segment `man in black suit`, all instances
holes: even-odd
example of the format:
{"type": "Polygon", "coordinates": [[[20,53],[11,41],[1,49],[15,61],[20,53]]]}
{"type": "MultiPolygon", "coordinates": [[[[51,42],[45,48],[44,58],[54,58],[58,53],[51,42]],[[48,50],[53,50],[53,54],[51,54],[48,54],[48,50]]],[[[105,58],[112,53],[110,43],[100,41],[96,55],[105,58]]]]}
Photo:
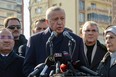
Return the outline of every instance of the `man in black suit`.
{"type": "Polygon", "coordinates": [[[86,59],[86,61],[85,66],[86,66],[92,70],[96,71],[97,68],[104,55],[107,51],[106,47],[98,41],[99,30],[98,29],[98,24],[96,22],[92,21],[89,21],[85,22],[85,23],[82,28],[81,33],[82,33],[81,36],[83,38],[84,48],[84,52],[86,59]]]}
{"type": "MultiPolygon", "coordinates": [[[[33,24],[33,34],[43,31],[46,29],[47,29],[48,26],[45,19],[43,17],[42,19],[36,20],[33,24]]],[[[24,57],[25,57],[26,48],[26,44],[22,45],[21,45],[18,50],[19,54],[20,55],[24,57]]]]}
{"type": "Polygon", "coordinates": [[[20,21],[17,17],[8,17],[4,20],[4,24],[5,28],[9,29],[10,31],[13,35],[15,43],[13,50],[18,54],[19,54],[18,49],[21,45],[23,45],[27,43],[27,40],[23,34],[21,34],[21,29],[22,31],[21,26],[22,28],[20,21]]]}
{"type": "MultiPolygon", "coordinates": [[[[70,39],[64,36],[63,33],[65,30],[64,31],[65,25],[65,12],[62,8],[58,7],[52,7],[48,9],[46,13],[46,21],[49,27],[44,31],[40,33],[36,34],[31,37],[30,38],[27,44],[27,52],[24,63],[24,68],[23,70],[25,75],[28,76],[28,74],[34,70],[34,67],[41,63],[43,63],[45,61],[46,57],[50,55],[50,49],[49,44],[46,44],[46,43],[48,40],[52,32],[55,31],[57,34],[57,36],[52,39],[53,47],[52,46],[53,50],[52,54],[56,53],[63,53],[61,52],[66,51],[70,53],[69,51],[69,47],[68,44],[70,40],[70,39]]],[[[83,46],[82,39],[78,36],[71,32],[69,32],[70,36],[72,36],[74,38],[75,42],[72,42],[72,46],[71,47],[73,51],[71,51],[72,59],[72,61],[76,61],[79,60],[79,55],[82,51],[83,53],[83,46]],[[75,45],[76,42],[76,47],[75,45]]],[[[81,58],[83,57],[82,55],[81,58]]]]}
{"type": "Polygon", "coordinates": [[[24,62],[24,58],[19,56],[15,53],[13,52],[14,42],[14,38],[11,32],[7,29],[3,29],[0,33],[0,77],[24,77],[22,70],[23,62],[24,62]]]}

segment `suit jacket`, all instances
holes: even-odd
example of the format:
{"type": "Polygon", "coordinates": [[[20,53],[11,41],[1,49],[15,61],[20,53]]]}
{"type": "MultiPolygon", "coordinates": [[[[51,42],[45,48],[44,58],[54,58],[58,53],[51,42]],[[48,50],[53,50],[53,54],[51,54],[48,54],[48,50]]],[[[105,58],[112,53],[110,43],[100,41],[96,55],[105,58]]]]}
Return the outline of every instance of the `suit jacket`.
{"type": "MultiPolygon", "coordinates": [[[[50,48],[48,44],[46,47],[46,43],[51,34],[50,30],[48,27],[46,30],[40,33],[36,34],[31,37],[30,38],[27,44],[28,45],[27,48],[26,55],[24,63],[24,66],[23,70],[25,75],[28,76],[28,74],[34,70],[34,67],[41,63],[43,63],[45,61],[46,57],[50,55],[50,48]]],[[[62,51],[69,51],[69,49],[68,44],[69,40],[68,38],[63,36],[63,34],[59,35],[58,37],[56,37],[52,40],[53,44],[53,53],[62,53],[62,51]]],[[[78,36],[72,33],[69,34],[74,38],[76,42],[76,46],[74,52],[72,52],[73,56],[72,55],[72,60],[75,61],[79,59],[79,55],[82,51],[83,53],[83,44],[82,39],[78,36]]],[[[72,43],[72,49],[74,49],[74,43],[72,43]]],[[[82,59],[82,56],[81,57],[82,59]]]]}
{"type": "Polygon", "coordinates": [[[107,51],[106,47],[98,41],[97,42],[97,48],[95,54],[93,58],[93,60],[90,66],[86,57],[86,63],[84,65],[94,71],[96,71],[98,66],[101,61],[103,57],[107,51]]]}
{"type": "Polygon", "coordinates": [[[23,34],[20,34],[19,39],[20,40],[15,40],[15,44],[13,49],[17,54],[21,54],[18,52],[19,47],[22,45],[26,44],[27,42],[27,40],[23,34]]]}
{"type": "Polygon", "coordinates": [[[98,73],[102,75],[101,77],[115,77],[116,75],[116,61],[111,67],[110,64],[110,60],[111,60],[109,52],[107,52],[104,57],[99,66],[97,70],[98,73]]]}
{"type": "Polygon", "coordinates": [[[24,77],[22,70],[22,69],[24,58],[23,58],[19,56],[15,54],[17,53],[12,52],[4,59],[2,55],[0,55],[0,77],[24,77]]]}

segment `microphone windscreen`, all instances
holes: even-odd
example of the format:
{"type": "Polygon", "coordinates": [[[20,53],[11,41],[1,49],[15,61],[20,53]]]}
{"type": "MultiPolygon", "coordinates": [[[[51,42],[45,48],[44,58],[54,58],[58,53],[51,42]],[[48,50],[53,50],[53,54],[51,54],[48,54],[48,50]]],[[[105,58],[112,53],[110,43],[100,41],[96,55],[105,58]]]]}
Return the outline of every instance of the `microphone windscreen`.
{"type": "Polygon", "coordinates": [[[53,55],[51,55],[47,57],[45,61],[45,65],[46,64],[49,66],[53,65],[55,61],[55,59],[53,55]]]}
{"type": "Polygon", "coordinates": [[[66,31],[64,31],[63,34],[65,36],[69,33],[66,31]]]}
{"type": "Polygon", "coordinates": [[[51,32],[55,35],[53,36],[57,36],[58,35],[56,31],[51,32]]]}
{"type": "Polygon", "coordinates": [[[62,73],[67,71],[68,67],[66,64],[61,64],[60,66],[60,70],[62,73]]]}

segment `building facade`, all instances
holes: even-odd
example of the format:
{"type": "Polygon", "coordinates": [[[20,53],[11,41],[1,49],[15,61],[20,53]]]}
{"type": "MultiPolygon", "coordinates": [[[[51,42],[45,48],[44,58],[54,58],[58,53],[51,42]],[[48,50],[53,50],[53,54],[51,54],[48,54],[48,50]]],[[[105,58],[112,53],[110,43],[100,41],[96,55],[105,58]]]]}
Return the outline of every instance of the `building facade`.
{"type": "Polygon", "coordinates": [[[22,3],[23,5],[23,0],[0,0],[0,29],[4,27],[3,25],[4,19],[10,16],[14,16],[19,18],[22,24],[22,30],[23,28],[23,7],[22,3]]]}
{"type": "MultiPolygon", "coordinates": [[[[30,18],[30,24],[32,28],[33,23],[38,19],[45,18],[45,13],[48,7],[49,8],[51,6],[59,6],[65,9],[66,15],[66,27],[67,27],[73,30],[73,32],[77,34],[78,36],[80,32],[80,29],[84,23],[85,21],[89,21],[92,20],[98,23],[99,25],[100,32],[100,36],[99,39],[103,39],[102,34],[104,30],[108,25],[112,24],[112,18],[114,17],[112,17],[114,13],[112,13],[112,4],[113,0],[67,0],[69,1],[65,0],[30,0],[29,4],[30,18]]],[[[102,40],[101,40],[102,42],[104,41],[102,40]]]]}

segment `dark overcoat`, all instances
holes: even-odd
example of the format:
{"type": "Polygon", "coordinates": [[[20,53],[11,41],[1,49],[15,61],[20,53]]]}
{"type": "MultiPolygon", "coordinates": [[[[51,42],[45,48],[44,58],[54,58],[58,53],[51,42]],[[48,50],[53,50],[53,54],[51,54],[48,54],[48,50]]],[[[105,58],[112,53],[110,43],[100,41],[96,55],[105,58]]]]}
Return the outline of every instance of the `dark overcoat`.
{"type": "Polygon", "coordinates": [[[17,55],[16,53],[12,52],[5,58],[0,54],[0,77],[24,77],[23,72],[22,73],[23,66],[24,58],[17,55]]]}
{"type": "MultiPolygon", "coordinates": [[[[44,62],[46,58],[46,57],[50,55],[50,49],[49,45],[46,45],[46,43],[51,34],[50,30],[48,27],[46,30],[40,33],[36,34],[31,37],[30,38],[27,44],[28,45],[27,48],[26,55],[24,63],[24,67],[23,71],[26,76],[28,76],[28,74],[34,70],[34,67],[41,63],[45,63],[44,62]]],[[[68,47],[69,40],[68,38],[63,36],[63,34],[60,35],[56,37],[52,40],[53,44],[53,53],[62,53],[62,51],[66,51],[69,52],[69,45],[68,47]]],[[[72,53],[71,51],[72,56],[72,60],[74,61],[79,60],[80,53],[83,52],[83,43],[81,38],[75,34],[70,32],[69,34],[74,38],[76,42],[76,46],[74,47],[74,43],[72,43],[72,53]],[[73,51],[74,48],[74,52],[73,51]]],[[[82,60],[82,55],[81,58],[82,60]]]]}
{"type": "Polygon", "coordinates": [[[110,67],[110,62],[111,58],[109,52],[107,52],[104,57],[99,66],[97,70],[98,73],[102,75],[102,77],[115,77],[116,75],[116,62],[111,66],[110,67]]]}

